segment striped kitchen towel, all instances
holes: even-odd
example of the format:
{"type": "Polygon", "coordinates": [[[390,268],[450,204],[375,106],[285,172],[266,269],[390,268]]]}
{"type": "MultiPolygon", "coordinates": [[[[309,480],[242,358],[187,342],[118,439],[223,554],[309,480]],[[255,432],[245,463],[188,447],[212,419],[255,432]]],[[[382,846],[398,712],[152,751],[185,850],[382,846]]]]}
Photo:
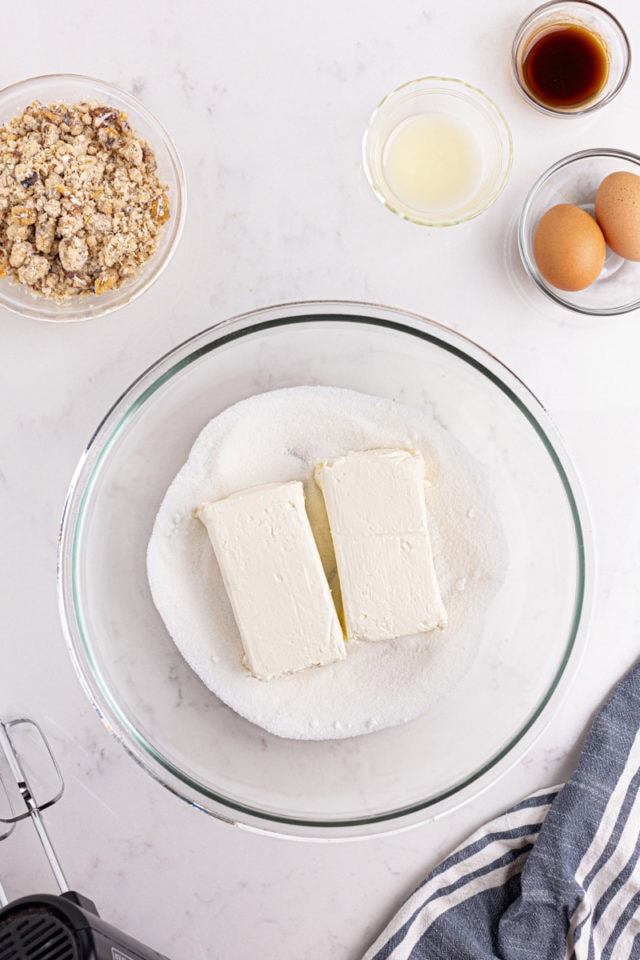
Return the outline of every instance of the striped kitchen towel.
{"type": "Polygon", "coordinates": [[[640,662],[625,676],[596,717],[583,748],[576,771],[564,786],[540,790],[481,829],[431,872],[370,949],[363,960],[640,960],[640,662]]]}

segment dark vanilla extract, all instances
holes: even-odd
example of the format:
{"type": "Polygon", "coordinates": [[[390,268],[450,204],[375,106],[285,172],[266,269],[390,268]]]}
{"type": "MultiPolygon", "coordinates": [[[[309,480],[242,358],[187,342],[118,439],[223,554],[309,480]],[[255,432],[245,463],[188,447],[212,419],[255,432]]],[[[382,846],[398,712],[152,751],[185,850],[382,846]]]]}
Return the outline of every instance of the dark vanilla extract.
{"type": "Polygon", "coordinates": [[[533,40],[522,62],[522,73],[524,82],[533,98],[544,105],[555,109],[570,108],[586,104],[597,96],[606,82],[608,73],[608,58],[603,42],[597,36],[578,24],[553,24],[533,40]]]}

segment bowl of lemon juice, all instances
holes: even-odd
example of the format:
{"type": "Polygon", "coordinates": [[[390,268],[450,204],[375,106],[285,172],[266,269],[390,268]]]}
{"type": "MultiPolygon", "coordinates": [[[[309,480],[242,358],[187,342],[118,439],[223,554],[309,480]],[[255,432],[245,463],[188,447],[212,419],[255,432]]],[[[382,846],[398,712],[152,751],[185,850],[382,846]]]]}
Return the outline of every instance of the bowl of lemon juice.
{"type": "Polygon", "coordinates": [[[375,194],[388,209],[407,220],[426,226],[448,226],[467,221],[479,215],[495,201],[506,184],[512,164],[512,141],[509,128],[498,106],[479,89],[457,79],[429,76],[403,84],[384,98],[373,111],[363,139],[363,160],[366,176],[375,194]]]}

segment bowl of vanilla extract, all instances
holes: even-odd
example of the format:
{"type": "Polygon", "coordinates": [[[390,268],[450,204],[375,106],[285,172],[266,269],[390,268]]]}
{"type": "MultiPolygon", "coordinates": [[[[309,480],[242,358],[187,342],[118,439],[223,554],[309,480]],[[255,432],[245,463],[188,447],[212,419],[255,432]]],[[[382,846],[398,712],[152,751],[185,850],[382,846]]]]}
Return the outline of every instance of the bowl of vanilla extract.
{"type": "Polygon", "coordinates": [[[543,113],[558,116],[580,116],[604,106],[614,98],[623,86],[629,73],[631,58],[629,42],[623,27],[611,13],[589,0],[552,0],[533,11],[521,24],[514,39],[512,50],[512,67],[517,87],[528,102],[543,113]]]}

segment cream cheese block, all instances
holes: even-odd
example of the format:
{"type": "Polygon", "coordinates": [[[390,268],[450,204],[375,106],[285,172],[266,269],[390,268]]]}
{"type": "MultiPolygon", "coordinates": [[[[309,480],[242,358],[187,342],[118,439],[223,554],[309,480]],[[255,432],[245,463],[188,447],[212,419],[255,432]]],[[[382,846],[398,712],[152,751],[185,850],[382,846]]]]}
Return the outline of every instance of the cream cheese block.
{"type": "Polygon", "coordinates": [[[376,641],[426,632],[445,624],[447,617],[437,581],[427,523],[425,496],[425,466],[422,454],[402,449],[377,449],[351,453],[339,458],[318,463],[315,473],[316,481],[322,490],[329,520],[341,587],[347,636],[351,640],[376,641]]]}
{"type": "Polygon", "coordinates": [[[247,489],[220,500],[201,504],[195,512],[206,528],[217,559],[243,644],[246,666],[255,677],[265,680],[345,658],[345,646],[342,631],[306,512],[302,481],[272,483],[247,489]]]}

